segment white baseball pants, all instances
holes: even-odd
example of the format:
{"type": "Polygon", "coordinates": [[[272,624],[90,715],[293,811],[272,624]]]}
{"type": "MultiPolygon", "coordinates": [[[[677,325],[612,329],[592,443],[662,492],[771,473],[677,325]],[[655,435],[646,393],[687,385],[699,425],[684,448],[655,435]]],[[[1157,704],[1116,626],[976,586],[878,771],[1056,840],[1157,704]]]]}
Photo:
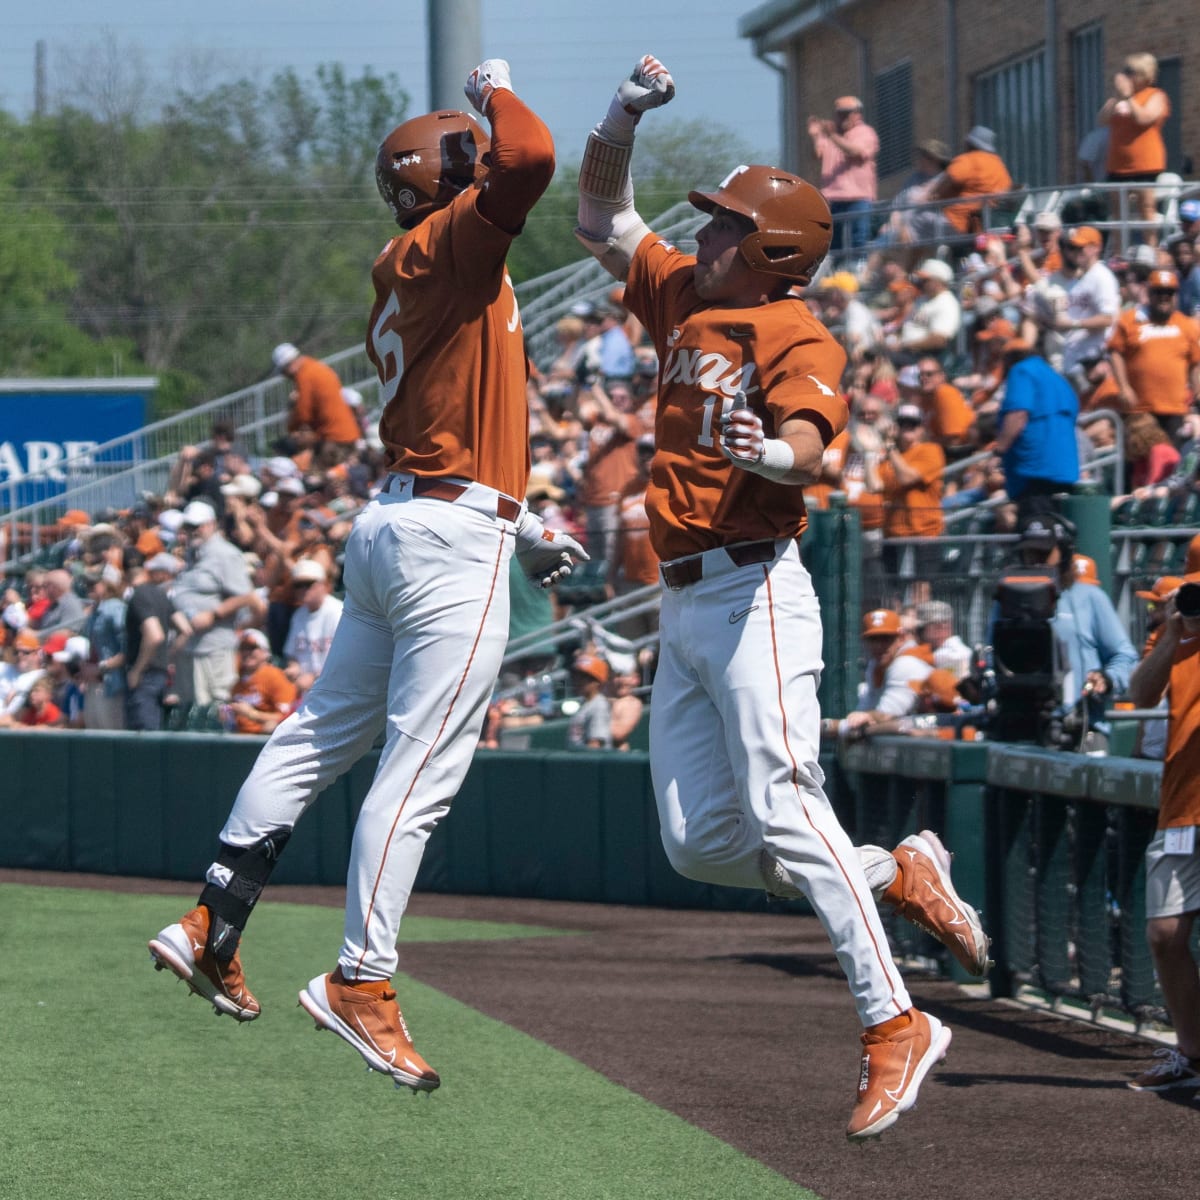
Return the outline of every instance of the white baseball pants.
{"type": "Polygon", "coordinates": [[[876,1024],[904,1012],[912,1003],[894,961],[858,855],[827,800],[818,763],[819,713],[816,695],[820,675],[822,634],[818,602],[795,541],[783,540],[773,561],[738,568],[722,548],[702,555],[702,578],[678,591],[663,588],[660,657],[651,695],[650,758],[664,847],[674,868],[689,879],[762,890],[764,849],[778,862],[791,882],[805,893],[828,935],[848,982],[863,1026],[876,1024]]]}
{"type": "MultiPolygon", "coordinates": [[[[358,518],[346,546],[344,610],[324,669],[299,710],[276,729],[241,789],[220,838],[227,844],[249,847],[277,828],[292,828],[318,795],[368,751],[382,729],[386,734],[380,762],[355,827],[349,870],[344,940],[338,961],[347,980],[389,979],[397,968],[396,936],[429,835],[460,787],[475,751],[508,636],[509,562],[514,547],[513,524],[463,503],[411,497],[411,487],[396,494],[382,493],[358,518]]],[[[209,882],[227,882],[210,868],[209,882]]]]}

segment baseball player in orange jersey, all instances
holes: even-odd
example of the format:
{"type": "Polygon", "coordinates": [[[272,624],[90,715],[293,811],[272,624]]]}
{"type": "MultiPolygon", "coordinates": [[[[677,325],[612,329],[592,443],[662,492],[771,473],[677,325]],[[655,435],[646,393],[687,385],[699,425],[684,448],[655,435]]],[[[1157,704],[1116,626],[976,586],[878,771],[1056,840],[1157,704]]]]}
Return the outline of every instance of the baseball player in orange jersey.
{"type": "Polygon", "coordinates": [[[891,955],[872,892],[941,939],[974,974],[987,969],[987,942],[974,911],[957,896],[949,877],[949,854],[928,830],[905,839],[894,855],[876,846],[855,850],[827,802],[818,765],[821,625],[818,604],[796,540],[807,525],[801,489],[819,478],[823,449],[848,421],[838,387],[846,355],[790,288],[806,283],[830,246],[829,208],[816,189],[793,175],[765,166],[738,167],[712,192],[691,192],[688,199],[711,218],[698,234],[697,256],[684,255],[649,231],[635,210],[628,166],[640,114],[671,100],[675,85],[662,63],[646,55],[618,89],[607,114],[589,137],[581,168],[578,237],[625,288],[624,303],[648,330],[661,362],[655,450],[647,499],[651,538],[662,565],[661,651],[651,701],[651,765],[664,846],[675,869],[697,880],[809,897],[846,973],[864,1030],[858,1096],[846,1134],[855,1141],[878,1135],[914,1104],[921,1080],[946,1051],[951,1035],[936,1018],[914,1009],[891,955]]]}
{"type": "Polygon", "coordinates": [[[317,975],[300,993],[300,1002],[321,1027],[336,1031],[375,1069],[416,1090],[436,1089],[440,1078],[414,1048],[389,982],[397,966],[396,937],[427,838],[458,790],[476,746],[508,634],[508,564],[514,551],[527,576],[546,587],[570,570],[570,556],[587,557],[567,535],[547,533],[523,503],[529,467],[526,366],[520,315],[505,265],[507,249],[554,173],[554,151],[547,127],[512,93],[507,63],[488,59],[467,79],[467,96],[492,125],[492,138],[466,113],[442,110],[404,123],[382,142],[375,167],[379,189],[403,231],[387,245],[372,268],[375,297],[366,343],[388,401],[379,432],[392,461],[388,484],[358,518],[346,545],[344,610],[323,672],[297,711],[277,728],[238,794],[197,907],[148,943],[157,967],[169,968],[222,1012],[246,1021],[260,1010],[244,979],[237,945],[247,920],[297,820],[329,784],[353,765],[384,732],[384,749],[353,834],[343,943],[333,973],[317,975]]]}

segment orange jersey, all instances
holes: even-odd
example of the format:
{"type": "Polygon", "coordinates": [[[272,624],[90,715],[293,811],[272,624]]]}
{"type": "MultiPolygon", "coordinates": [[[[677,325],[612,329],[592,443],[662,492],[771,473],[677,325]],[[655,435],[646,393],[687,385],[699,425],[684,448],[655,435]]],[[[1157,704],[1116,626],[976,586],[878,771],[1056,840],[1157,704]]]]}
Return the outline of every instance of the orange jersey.
{"type": "Polygon", "coordinates": [[[657,583],[659,579],[658,571],[659,561],[650,542],[645,488],[640,488],[621,499],[619,509],[620,560],[622,577],[627,583],[645,585],[657,583]]]}
{"type": "MultiPolygon", "coordinates": [[[[524,497],[529,468],[526,358],[520,314],[504,258],[515,236],[480,213],[482,189],[475,185],[388,243],[371,272],[376,296],[368,327],[367,350],[379,373],[386,405],[379,431],[392,470],[426,476],[474,480],[515,498],[524,497]]],[[[505,185],[527,181],[526,212],[534,205],[553,172],[553,149],[544,125],[510,92],[501,92],[491,101],[493,165],[483,186],[490,186],[500,157],[533,145],[535,164],[519,163],[505,185]]],[[[519,231],[521,218],[509,227],[519,231]]]]}
{"type": "Polygon", "coordinates": [[[656,447],[647,499],[652,545],[664,561],[743,541],[799,537],[808,522],[801,488],[777,483],[734,466],[721,451],[718,440],[720,417],[732,408],[738,391],[744,392],[750,407],[762,419],[766,437],[775,437],[781,425],[792,417],[813,421],[827,445],[847,424],[847,406],[837,390],[846,361],[845,352],[800,299],[789,298],[752,308],[709,308],[693,288],[694,259],[650,234],[643,239],[633,257],[623,302],[646,327],[661,363],[656,425],[656,447]]]}
{"type": "MultiPolygon", "coordinates": [[[[265,714],[285,713],[296,701],[298,694],[297,688],[280,669],[269,663],[264,663],[248,677],[240,678],[231,691],[231,700],[249,703],[254,709],[265,714]]],[[[251,734],[261,732],[261,726],[239,714],[234,720],[238,732],[251,734]]]]}
{"type": "Polygon", "coordinates": [[[320,360],[302,355],[294,365],[291,382],[297,397],[289,414],[288,429],[293,431],[302,426],[309,426],[322,441],[344,444],[353,443],[361,436],[361,430],[351,408],[341,396],[341,382],[335,371],[320,360]]]}
{"type": "Polygon", "coordinates": [[[960,445],[966,441],[966,436],[976,420],[976,413],[958,388],[947,382],[938,386],[931,395],[922,395],[920,399],[921,406],[925,414],[930,435],[941,444],[960,445]]]}
{"type": "MultiPolygon", "coordinates": [[[[1168,101],[1163,117],[1149,126],[1139,126],[1131,115],[1113,114],[1109,121],[1109,144],[1107,169],[1110,174],[1139,174],[1166,170],[1166,147],[1160,131],[1170,113],[1168,101]]],[[[1140,106],[1146,104],[1155,93],[1167,98],[1159,89],[1147,86],[1131,97],[1140,106]]]]}
{"type": "Polygon", "coordinates": [[[1120,390],[1115,380],[1111,375],[1106,375],[1090,392],[1084,393],[1081,397],[1081,412],[1087,412],[1100,409],[1108,409],[1120,411],[1120,390]]]}
{"type": "Polygon", "coordinates": [[[1120,312],[1108,343],[1110,350],[1120,353],[1124,358],[1130,385],[1138,398],[1138,410],[1167,415],[1182,415],[1188,411],[1190,403],[1189,373],[1200,362],[1200,327],[1194,319],[1175,311],[1162,325],[1151,322],[1145,309],[1140,306],[1120,312]]]}
{"type": "MultiPolygon", "coordinates": [[[[956,186],[953,194],[964,198],[1006,192],[1012,189],[1011,176],[998,155],[977,150],[970,150],[955,157],[946,168],[945,174],[956,186]]],[[[981,205],[977,202],[949,205],[942,211],[946,221],[956,229],[965,232],[971,228],[973,219],[978,215],[981,205]]]]}
{"type": "Polygon", "coordinates": [[[1200,824],[1200,688],[1200,637],[1183,637],[1179,642],[1170,674],[1167,694],[1169,710],[1166,754],[1164,760],[1158,823],[1159,830],[1174,826],[1200,824]]]}
{"type": "Polygon", "coordinates": [[[885,509],[884,529],[887,536],[902,537],[939,536],[944,530],[944,518],[941,503],[945,457],[941,447],[932,442],[919,442],[900,454],[907,465],[920,473],[920,480],[906,487],[897,481],[895,471],[887,461],[881,464],[880,471],[885,509]]]}

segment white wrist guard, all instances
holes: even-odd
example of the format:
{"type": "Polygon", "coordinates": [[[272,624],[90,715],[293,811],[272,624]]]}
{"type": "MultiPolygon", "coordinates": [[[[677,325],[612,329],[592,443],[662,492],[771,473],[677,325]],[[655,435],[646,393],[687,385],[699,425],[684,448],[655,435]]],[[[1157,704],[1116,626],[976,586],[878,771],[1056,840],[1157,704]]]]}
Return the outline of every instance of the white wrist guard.
{"type": "Polygon", "coordinates": [[[605,140],[617,145],[632,146],[634,139],[636,126],[641,115],[630,112],[624,105],[619,92],[611,100],[608,112],[596,128],[595,133],[605,140]]]}
{"type": "Polygon", "coordinates": [[[595,131],[589,135],[580,169],[579,186],[581,192],[601,200],[620,201],[631,199],[629,168],[632,152],[632,137],[626,145],[616,144],[595,131]]]}
{"type": "Polygon", "coordinates": [[[795,465],[795,456],[789,444],[781,439],[768,438],[763,440],[762,457],[755,463],[749,463],[736,459],[732,460],[743,469],[779,483],[795,465]]]}

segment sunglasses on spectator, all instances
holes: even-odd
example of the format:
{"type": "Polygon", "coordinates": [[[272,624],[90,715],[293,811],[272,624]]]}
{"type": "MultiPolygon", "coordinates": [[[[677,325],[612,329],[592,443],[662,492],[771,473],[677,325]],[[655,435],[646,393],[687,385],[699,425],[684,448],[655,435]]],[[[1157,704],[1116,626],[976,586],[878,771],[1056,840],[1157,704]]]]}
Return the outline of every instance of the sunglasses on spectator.
{"type": "Polygon", "coordinates": [[[918,377],[933,377],[941,374],[941,369],[924,369],[918,370],[918,377]]]}
{"type": "Polygon", "coordinates": [[[313,586],[316,581],[311,580],[293,582],[292,586],[294,590],[301,591],[307,590],[313,586]]]}

